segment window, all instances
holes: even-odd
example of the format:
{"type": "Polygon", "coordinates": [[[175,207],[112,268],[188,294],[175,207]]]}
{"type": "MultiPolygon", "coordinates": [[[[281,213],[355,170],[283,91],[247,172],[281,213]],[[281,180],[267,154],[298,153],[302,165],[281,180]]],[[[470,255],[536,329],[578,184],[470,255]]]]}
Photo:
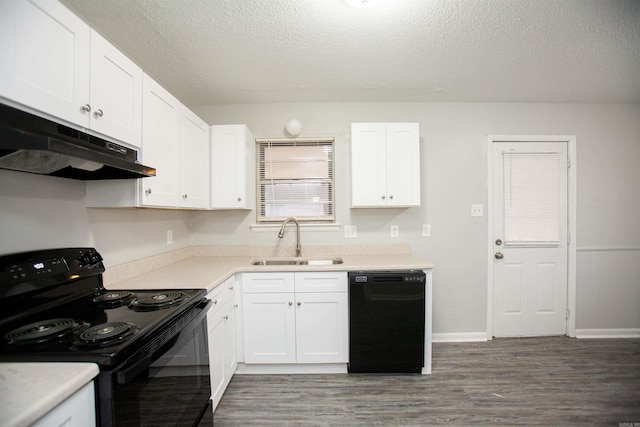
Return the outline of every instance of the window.
{"type": "Polygon", "coordinates": [[[257,215],[257,223],[280,222],[289,217],[294,217],[301,222],[330,223],[335,222],[334,189],[334,139],[320,139],[298,138],[294,139],[256,139],[257,215]]]}
{"type": "Polygon", "coordinates": [[[504,153],[504,201],[505,245],[558,245],[560,241],[560,172],[558,167],[559,159],[559,153],[504,153]]]}

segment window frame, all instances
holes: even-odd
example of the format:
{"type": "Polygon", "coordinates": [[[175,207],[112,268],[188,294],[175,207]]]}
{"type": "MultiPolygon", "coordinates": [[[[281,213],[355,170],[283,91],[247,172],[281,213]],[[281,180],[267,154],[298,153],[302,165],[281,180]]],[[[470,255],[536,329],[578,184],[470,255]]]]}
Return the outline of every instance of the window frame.
{"type": "Polygon", "coordinates": [[[302,224],[313,224],[336,225],[335,174],[335,138],[321,137],[323,138],[255,138],[255,147],[256,199],[255,203],[256,211],[256,224],[261,225],[278,224],[288,217],[294,217],[302,224]],[[265,170],[261,163],[264,156],[264,151],[270,144],[294,147],[299,144],[306,146],[317,144],[331,147],[328,160],[328,178],[319,178],[309,177],[305,179],[293,178],[279,180],[284,184],[289,184],[297,182],[304,183],[327,183],[329,187],[327,194],[329,198],[323,205],[329,208],[330,214],[309,217],[302,214],[288,214],[284,216],[265,217],[266,200],[264,186],[279,181],[265,178],[263,174],[265,170]]]}

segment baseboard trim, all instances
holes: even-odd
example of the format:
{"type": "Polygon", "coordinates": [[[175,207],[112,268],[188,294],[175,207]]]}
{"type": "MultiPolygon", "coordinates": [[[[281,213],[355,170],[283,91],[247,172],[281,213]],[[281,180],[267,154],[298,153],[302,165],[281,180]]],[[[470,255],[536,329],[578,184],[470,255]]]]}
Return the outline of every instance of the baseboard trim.
{"type": "Polygon", "coordinates": [[[486,332],[468,332],[464,333],[434,333],[432,336],[432,341],[435,343],[458,342],[481,342],[488,341],[487,334],[486,332]]]}
{"type": "Polygon", "coordinates": [[[279,374],[322,374],[347,373],[347,363],[327,364],[252,364],[238,363],[235,374],[260,374],[264,375],[279,374]]]}
{"type": "Polygon", "coordinates": [[[576,338],[640,338],[640,328],[621,328],[619,329],[576,329],[576,338]]]}

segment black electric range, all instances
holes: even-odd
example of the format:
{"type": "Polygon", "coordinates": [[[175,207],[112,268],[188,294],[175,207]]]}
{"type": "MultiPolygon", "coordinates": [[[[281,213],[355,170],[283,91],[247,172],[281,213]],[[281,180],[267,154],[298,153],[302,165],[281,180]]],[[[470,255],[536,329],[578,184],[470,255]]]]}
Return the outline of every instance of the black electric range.
{"type": "Polygon", "coordinates": [[[94,248],[62,248],[0,256],[0,362],[93,362],[100,366],[100,374],[97,381],[98,424],[103,426],[118,425],[152,425],[156,422],[169,422],[167,416],[148,412],[144,399],[155,400],[159,392],[170,392],[169,384],[177,382],[193,381],[192,387],[178,387],[171,401],[186,401],[186,408],[175,408],[176,412],[192,414],[177,418],[168,425],[196,425],[209,403],[210,391],[206,314],[210,307],[205,290],[196,289],[111,291],[104,288],[102,274],[105,270],[101,256],[94,248]],[[154,392],[145,398],[143,390],[154,392]]]}

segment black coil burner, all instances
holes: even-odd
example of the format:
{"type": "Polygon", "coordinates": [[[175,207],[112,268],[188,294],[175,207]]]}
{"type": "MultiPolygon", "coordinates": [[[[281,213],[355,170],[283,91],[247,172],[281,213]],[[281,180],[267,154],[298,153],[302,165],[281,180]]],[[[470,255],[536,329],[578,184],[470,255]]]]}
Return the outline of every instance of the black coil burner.
{"type": "Polygon", "coordinates": [[[147,311],[158,310],[180,304],[186,297],[185,293],[178,291],[168,291],[149,296],[136,298],[130,303],[130,307],[134,310],[139,311],[147,311]]]}
{"type": "Polygon", "coordinates": [[[125,322],[110,322],[100,324],[87,329],[78,335],[75,344],[81,346],[91,346],[104,347],[120,343],[128,338],[134,333],[138,326],[125,322]]]}
{"type": "Polygon", "coordinates": [[[99,306],[104,307],[109,307],[109,308],[121,306],[126,304],[133,299],[133,293],[126,291],[111,291],[98,295],[91,300],[99,306]]]}
{"type": "Polygon", "coordinates": [[[73,336],[74,331],[79,325],[74,319],[68,318],[54,318],[28,324],[15,329],[9,332],[4,335],[5,342],[9,345],[46,345],[52,343],[57,343],[63,341],[68,338],[73,336]]]}

